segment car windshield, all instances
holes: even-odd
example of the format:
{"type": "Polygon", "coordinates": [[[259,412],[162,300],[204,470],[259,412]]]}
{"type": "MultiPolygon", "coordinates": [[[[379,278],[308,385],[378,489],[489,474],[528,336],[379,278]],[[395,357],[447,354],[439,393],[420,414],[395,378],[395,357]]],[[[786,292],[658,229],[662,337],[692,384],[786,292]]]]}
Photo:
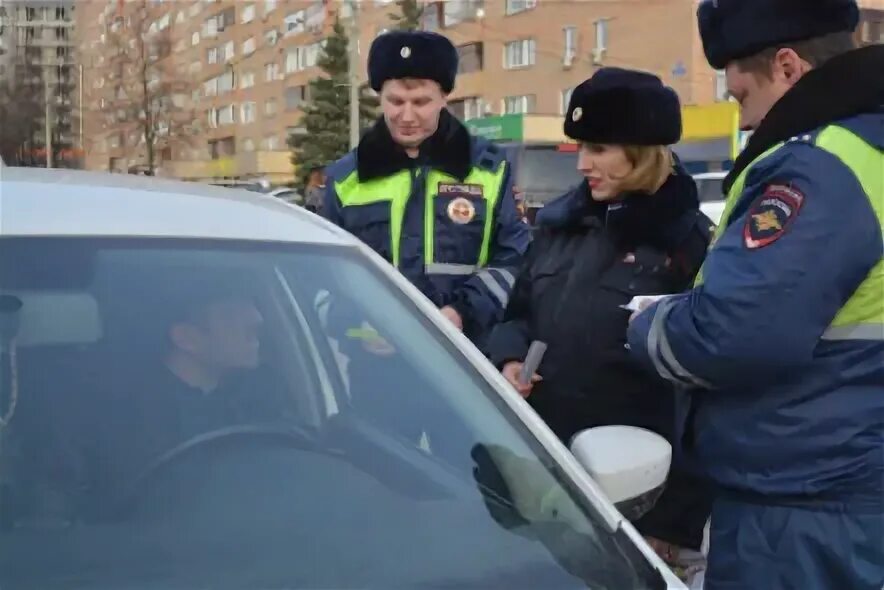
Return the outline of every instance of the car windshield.
{"type": "Polygon", "coordinates": [[[3,238],[0,255],[0,589],[297,588],[590,588],[618,590],[661,587],[663,581],[621,531],[612,531],[480,373],[420,312],[420,308],[365,256],[354,248],[196,240],[3,238]]]}

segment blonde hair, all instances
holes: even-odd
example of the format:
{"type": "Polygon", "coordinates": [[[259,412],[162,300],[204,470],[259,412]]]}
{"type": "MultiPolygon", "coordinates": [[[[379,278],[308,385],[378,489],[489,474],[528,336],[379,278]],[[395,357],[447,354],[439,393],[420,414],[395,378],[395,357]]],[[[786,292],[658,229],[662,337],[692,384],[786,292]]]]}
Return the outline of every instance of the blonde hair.
{"type": "Polygon", "coordinates": [[[644,192],[650,194],[656,193],[665,182],[671,173],[674,163],[672,154],[668,146],[639,146],[628,145],[622,146],[626,156],[634,168],[630,172],[618,180],[618,188],[620,192],[644,192]]]}

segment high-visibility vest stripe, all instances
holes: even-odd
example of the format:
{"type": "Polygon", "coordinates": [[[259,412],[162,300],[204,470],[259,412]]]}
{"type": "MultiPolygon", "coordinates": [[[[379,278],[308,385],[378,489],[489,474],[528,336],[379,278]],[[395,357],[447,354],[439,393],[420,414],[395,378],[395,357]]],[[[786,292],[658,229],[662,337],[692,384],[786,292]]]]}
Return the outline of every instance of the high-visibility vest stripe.
{"type": "MultiPolygon", "coordinates": [[[[438,196],[438,189],[441,182],[482,186],[482,197],[486,209],[481,246],[476,254],[475,267],[482,267],[488,264],[495,220],[495,213],[507,169],[507,161],[502,161],[494,172],[474,166],[467,178],[460,180],[432,169],[423,180],[420,169],[414,171],[404,170],[386,177],[360,182],[356,170],[343,180],[335,183],[335,188],[342,205],[348,207],[367,205],[378,203],[390,203],[390,251],[393,265],[398,267],[401,259],[401,237],[406,208],[414,187],[419,182],[423,182],[426,196],[424,224],[424,246],[425,268],[440,270],[435,258],[435,200],[438,196]]],[[[442,271],[429,274],[447,274],[442,271]]]]}
{"type": "MultiPolygon", "coordinates": [[[[847,129],[836,125],[829,125],[816,136],[815,145],[833,155],[853,172],[870,203],[884,235],[884,153],[847,129]]],[[[866,278],[842,307],[823,336],[827,340],[884,340],[884,254],[866,278]]],[[[744,190],[747,176],[752,168],[761,160],[769,156],[785,144],[781,143],[774,146],[753,161],[736,179],[729,192],[723,214],[713,242],[721,235],[727,226],[731,215],[744,190]]],[[[694,286],[702,285],[704,279],[702,267],[694,286]]]]}

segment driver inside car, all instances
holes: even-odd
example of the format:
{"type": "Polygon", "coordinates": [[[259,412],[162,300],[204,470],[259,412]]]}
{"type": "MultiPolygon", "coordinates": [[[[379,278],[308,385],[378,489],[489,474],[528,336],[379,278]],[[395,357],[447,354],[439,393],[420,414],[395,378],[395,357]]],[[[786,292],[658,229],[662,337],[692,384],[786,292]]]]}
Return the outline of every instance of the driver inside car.
{"type": "Polygon", "coordinates": [[[107,518],[108,501],[125,492],[149,466],[184,443],[202,435],[234,426],[268,425],[282,427],[291,424],[294,414],[293,402],[282,379],[261,361],[263,316],[247,293],[225,282],[174,285],[176,292],[160,302],[165,314],[162,354],[136,367],[122,370],[125,386],[108,387],[103,400],[106,410],[78,434],[81,460],[78,477],[85,480],[78,512],[89,518],[107,518]]]}

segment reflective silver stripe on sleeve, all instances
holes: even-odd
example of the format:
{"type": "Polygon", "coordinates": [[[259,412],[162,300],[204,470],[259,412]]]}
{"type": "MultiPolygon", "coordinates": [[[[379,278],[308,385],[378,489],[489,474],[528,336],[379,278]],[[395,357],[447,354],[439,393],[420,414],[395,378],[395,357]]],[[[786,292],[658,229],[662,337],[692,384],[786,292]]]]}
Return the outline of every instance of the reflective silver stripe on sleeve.
{"type": "Polygon", "coordinates": [[[487,288],[491,294],[498,302],[502,308],[506,308],[509,298],[509,293],[505,290],[501,286],[491,273],[494,272],[488,269],[485,269],[476,274],[487,288]]]}
{"type": "Polygon", "coordinates": [[[501,278],[505,281],[510,289],[514,287],[516,279],[512,272],[506,269],[490,267],[485,270],[487,270],[499,274],[501,278]]]}
{"type": "Polygon", "coordinates": [[[709,383],[691,373],[678,361],[673,352],[665,330],[665,321],[675,303],[664,299],[660,303],[653,319],[648,340],[648,351],[654,365],[660,375],[669,380],[675,382],[706,389],[713,388],[709,383]]]}
{"type": "Polygon", "coordinates": [[[668,314],[668,306],[665,300],[658,305],[648,334],[647,345],[647,352],[658,374],[663,378],[669,381],[677,383],[681,383],[681,381],[675,377],[663,363],[658,352],[659,348],[658,341],[664,324],[665,318],[668,314]]]}
{"type": "Polygon", "coordinates": [[[464,276],[473,274],[478,270],[478,266],[473,265],[438,263],[433,263],[425,265],[425,270],[426,274],[431,275],[464,276]]]}
{"type": "Polygon", "coordinates": [[[870,323],[866,324],[856,324],[832,327],[826,330],[820,339],[831,341],[848,340],[862,340],[879,341],[884,340],[884,324],[870,323]]]}

